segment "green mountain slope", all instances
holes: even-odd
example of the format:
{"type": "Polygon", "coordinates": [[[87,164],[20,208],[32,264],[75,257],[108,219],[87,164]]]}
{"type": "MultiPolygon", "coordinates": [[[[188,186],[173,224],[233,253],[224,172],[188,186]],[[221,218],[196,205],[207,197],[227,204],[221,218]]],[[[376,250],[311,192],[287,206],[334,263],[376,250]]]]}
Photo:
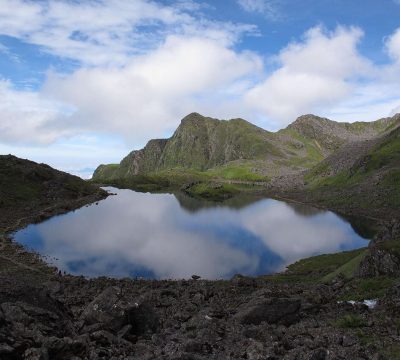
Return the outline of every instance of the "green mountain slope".
{"type": "Polygon", "coordinates": [[[382,133],[393,124],[393,118],[383,119],[369,123],[339,123],[312,115],[306,115],[299,118],[285,129],[273,133],[262,129],[242,119],[219,120],[192,113],[185,117],[171,138],[165,139],[150,140],[143,149],[133,151],[118,164],[100,165],[96,170],[93,177],[95,181],[107,182],[117,179],[125,179],[140,175],[158,174],[172,170],[179,172],[200,172],[204,175],[219,178],[255,181],[298,173],[311,168],[345,145],[354,142],[372,139],[382,133]]]}
{"type": "Polygon", "coordinates": [[[321,200],[341,206],[352,203],[366,208],[387,206],[400,209],[400,115],[397,115],[387,131],[371,140],[360,141],[349,144],[343,147],[310,170],[304,175],[306,188],[316,193],[321,200]],[[342,196],[336,196],[339,192],[342,196]]]}

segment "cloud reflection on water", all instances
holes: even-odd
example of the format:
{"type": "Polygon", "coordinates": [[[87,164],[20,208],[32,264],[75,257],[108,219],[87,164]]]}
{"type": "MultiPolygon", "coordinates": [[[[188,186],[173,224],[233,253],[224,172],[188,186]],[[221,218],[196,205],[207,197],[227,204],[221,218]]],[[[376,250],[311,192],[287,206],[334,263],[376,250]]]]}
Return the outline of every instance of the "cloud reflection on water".
{"type": "Polygon", "coordinates": [[[297,209],[283,202],[267,199],[261,200],[241,208],[217,207],[208,207],[195,212],[190,212],[179,206],[177,199],[171,194],[146,194],[112,189],[119,193],[95,205],[83,208],[71,213],[53,218],[41,224],[32,225],[16,234],[16,240],[34,248],[42,253],[59,259],[56,264],[67,272],[89,276],[142,276],[160,278],[186,278],[195,273],[210,279],[229,277],[236,273],[253,275],[279,271],[292,262],[304,257],[366,246],[366,241],[356,234],[349,224],[332,213],[309,208],[297,209]]]}

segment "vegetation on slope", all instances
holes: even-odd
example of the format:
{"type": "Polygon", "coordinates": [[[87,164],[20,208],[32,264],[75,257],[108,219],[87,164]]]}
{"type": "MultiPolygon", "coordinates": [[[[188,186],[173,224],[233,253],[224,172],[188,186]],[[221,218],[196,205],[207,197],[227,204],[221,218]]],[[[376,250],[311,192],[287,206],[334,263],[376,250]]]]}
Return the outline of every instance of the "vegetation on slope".
{"type": "Polygon", "coordinates": [[[286,129],[273,133],[264,130],[242,119],[220,120],[204,117],[196,112],[185,117],[171,138],[150,140],[142,150],[133,151],[118,164],[100,165],[94,174],[93,179],[98,182],[108,183],[141,175],[151,176],[168,171],[187,173],[197,172],[200,179],[206,177],[220,178],[225,180],[262,181],[281,175],[297,173],[303,170],[310,169],[344,144],[354,141],[373,138],[392,125],[393,119],[384,119],[371,123],[357,123],[353,124],[339,123],[311,115],[302,116],[286,129]]]}
{"type": "Polygon", "coordinates": [[[239,193],[240,191],[238,187],[234,185],[228,184],[199,183],[197,183],[185,189],[185,192],[191,196],[206,199],[210,199],[214,201],[220,201],[228,199],[239,193]]]}
{"type": "Polygon", "coordinates": [[[75,176],[53,169],[47,165],[43,164],[38,164],[28,160],[20,159],[14,156],[8,155],[0,155],[0,232],[10,223],[10,219],[20,218],[25,219],[27,224],[29,219],[42,220],[52,215],[78,207],[82,206],[86,203],[98,200],[107,196],[107,193],[96,186],[75,176]]]}
{"type": "Polygon", "coordinates": [[[333,254],[325,254],[302,259],[288,266],[286,272],[272,276],[274,280],[285,281],[327,282],[334,278],[333,274],[338,275],[340,273],[348,278],[352,278],[357,267],[354,260],[364,255],[367,250],[363,248],[360,249],[333,254]],[[344,269],[343,273],[340,269],[344,269]]]}
{"type": "Polygon", "coordinates": [[[0,155],[0,207],[14,206],[18,203],[31,202],[43,198],[47,198],[50,200],[55,200],[59,198],[77,198],[98,192],[98,188],[78,177],[53,169],[49,166],[44,164],[38,164],[28,160],[24,160],[10,155],[6,156],[0,155]]]}
{"type": "Polygon", "coordinates": [[[309,171],[305,176],[308,189],[317,194],[320,199],[330,204],[342,206],[351,203],[367,208],[374,204],[377,208],[384,204],[393,208],[400,208],[400,126],[371,143],[366,143],[365,151],[360,150],[361,154],[351,148],[325,160],[309,171]],[[338,161],[345,158],[350,159],[341,167],[337,165],[338,161]],[[336,196],[340,192],[342,196],[336,196]]]}

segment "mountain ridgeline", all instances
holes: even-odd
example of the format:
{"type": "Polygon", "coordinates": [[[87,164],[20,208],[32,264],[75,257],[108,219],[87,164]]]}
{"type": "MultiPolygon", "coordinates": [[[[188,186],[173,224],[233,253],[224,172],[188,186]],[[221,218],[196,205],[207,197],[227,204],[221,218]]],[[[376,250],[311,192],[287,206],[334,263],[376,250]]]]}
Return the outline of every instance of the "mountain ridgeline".
{"type": "Polygon", "coordinates": [[[192,113],[183,119],[171,138],[150,140],[143,149],[133,151],[124,158],[120,164],[100,165],[94,173],[93,180],[101,182],[108,182],[118,179],[125,179],[140,175],[155,174],[170,170],[198,172],[215,177],[242,180],[267,180],[282,176],[295,174],[312,168],[347,145],[376,139],[398,126],[400,122],[400,116],[369,122],[341,123],[311,115],[303,115],[286,128],[274,133],[258,127],[242,119],[219,120],[192,113]]]}

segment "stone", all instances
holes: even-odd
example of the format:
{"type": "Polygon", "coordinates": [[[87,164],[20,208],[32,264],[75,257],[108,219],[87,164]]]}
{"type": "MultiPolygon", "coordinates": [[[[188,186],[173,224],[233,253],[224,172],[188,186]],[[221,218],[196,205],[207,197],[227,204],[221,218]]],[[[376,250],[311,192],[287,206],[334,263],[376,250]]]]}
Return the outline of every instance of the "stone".
{"type": "Polygon", "coordinates": [[[117,342],[119,340],[112,334],[104,330],[100,330],[91,334],[91,339],[95,341],[97,343],[104,346],[107,346],[117,342]]]}
{"type": "Polygon", "coordinates": [[[10,354],[14,352],[14,348],[6,344],[0,344],[0,355],[5,354],[10,354]]]}
{"type": "Polygon", "coordinates": [[[345,347],[349,347],[354,345],[358,343],[357,338],[353,337],[355,336],[344,335],[342,339],[342,346],[345,347]]]}
{"type": "Polygon", "coordinates": [[[286,325],[290,325],[299,320],[299,314],[301,306],[301,302],[299,299],[281,298],[272,298],[264,300],[257,300],[244,305],[241,310],[240,309],[234,317],[242,324],[250,324],[257,325],[264,321],[270,324],[280,323],[286,325]]]}
{"type": "Polygon", "coordinates": [[[26,360],[50,360],[49,355],[47,349],[43,348],[30,348],[26,350],[23,356],[23,359],[26,360]]]}
{"type": "Polygon", "coordinates": [[[312,351],[311,353],[307,359],[310,360],[324,360],[328,358],[329,352],[328,350],[322,348],[312,351]]]}
{"type": "Polygon", "coordinates": [[[117,287],[109,287],[100,294],[86,307],[81,316],[81,318],[86,325],[102,324],[95,329],[101,328],[117,333],[127,325],[132,325],[131,331],[134,335],[155,331],[158,325],[158,318],[151,307],[145,304],[139,304],[129,300],[122,296],[121,289],[117,287]]]}
{"type": "Polygon", "coordinates": [[[128,323],[128,312],[138,304],[124,302],[122,298],[121,289],[117,287],[109,287],[101,293],[86,307],[81,316],[81,318],[87,325],[100,324],[105,328],[115,331],[119,331],[122,327],[128,323]]]}

